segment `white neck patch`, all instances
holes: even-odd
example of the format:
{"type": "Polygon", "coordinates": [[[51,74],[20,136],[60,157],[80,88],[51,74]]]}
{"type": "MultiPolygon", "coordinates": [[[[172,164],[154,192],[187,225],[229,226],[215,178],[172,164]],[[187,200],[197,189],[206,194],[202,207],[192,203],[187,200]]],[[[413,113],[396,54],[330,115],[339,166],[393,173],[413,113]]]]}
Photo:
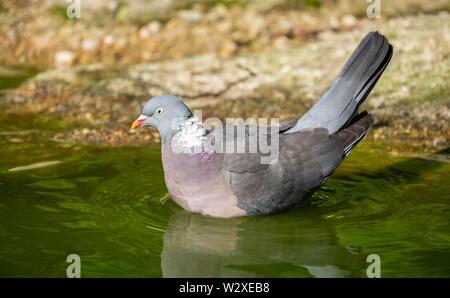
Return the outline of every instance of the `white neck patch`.
{"type": "Polygon", "coordinates": [[[194,148],[202,150],[202,145],[206,138],[206,130],[202,122],[198,119],[194,117],[189,118],[181,121],[180,124],[180,130],[172,139],[171,147],[174,152],[179,153],[192,153],[194,148]]]}

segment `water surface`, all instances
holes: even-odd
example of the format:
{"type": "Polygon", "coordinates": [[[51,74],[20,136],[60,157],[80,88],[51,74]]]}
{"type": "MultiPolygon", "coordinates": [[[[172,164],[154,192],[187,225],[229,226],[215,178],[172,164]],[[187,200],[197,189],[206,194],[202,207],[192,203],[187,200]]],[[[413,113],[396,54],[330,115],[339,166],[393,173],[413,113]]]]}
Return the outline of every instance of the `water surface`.
{"type": "Polygon", "coordinates": [[[450,201],[448,193],[450,167],[447,153],[422,156],[391,154],[378,147],[366,144],[352,153],[326,185],[313,197],[310,205],[287,212],[269,216],[222,220],[187,213],[165,197],[166,193],[159,150],[148,148],[110,148],[65,144],[48,141],[36,142],[11,142],[11,136],[0,138],[0,276],[46,276],[65,277],[66,257],[73,252],[81,256],[83,277],[228,276],[285,277],[364,276],[367,267],[366,258],[369,254],[379,254],[382,264],[382,276],[450,276],[450,201]]]}

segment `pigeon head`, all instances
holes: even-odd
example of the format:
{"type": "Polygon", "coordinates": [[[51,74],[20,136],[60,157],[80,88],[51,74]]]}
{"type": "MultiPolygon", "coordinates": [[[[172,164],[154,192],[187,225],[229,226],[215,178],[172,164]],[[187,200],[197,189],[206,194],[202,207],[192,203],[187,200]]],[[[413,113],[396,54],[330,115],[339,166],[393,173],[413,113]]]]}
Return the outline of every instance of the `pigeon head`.
{"type": "Polygon", "coordinates": [[[159,132],[161,136],[162,142],[169,142],[172,138],[180,129],[179,122],[192,116],[192,113],[179,97],[168,95],[159,95],[161,96],[156,96],[147,101],[144,106],[142,114],[133,122],[131,126],[134,129],[143,126],[150,126],[156,128],[159,132]]]}

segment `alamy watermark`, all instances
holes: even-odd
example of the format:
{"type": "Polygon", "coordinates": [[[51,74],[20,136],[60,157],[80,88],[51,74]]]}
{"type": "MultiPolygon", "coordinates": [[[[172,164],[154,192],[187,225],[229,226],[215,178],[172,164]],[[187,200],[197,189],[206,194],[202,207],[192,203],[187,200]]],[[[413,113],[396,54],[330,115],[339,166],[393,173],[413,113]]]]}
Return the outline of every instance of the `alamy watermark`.
{"type": "Polygon", "coordinates": [[[381,0],[366,0],[366,1],[368,4],[367,10],[366,10],[368,18],[373,19],[377,18],[381,18],[381,0]]]}
{"type": "Polygon", "coordinates": [[[270,164],[274,163],[278,160],[279,152],[279,136],[280,124],[278,118],[226,118],[225,124],[218,118],[208,118],[203,121],[201,110],[194,110],[194,117],[184,120],[175,119],[172,123],[172,130],[181,132],[174,135],[171,142],[171,148],[174,153],[200,153],[204,152],[211,153],[247,153],[260,155],[260,164],[270,164]],[[207,129],[211,131],[210,135],[206,133],[207,129]]]}
{"type": "Polygon", "coordinates": [[[67,1],[69,4],[66,9],[66,14],[69,19],[80,19],[81,17],[81,0],[67,0],[67,1]]]}
{"type": "Polygon", "coordinates": [[[381,276],[381,259],[379,255],[377,254],[371,254],[367,256],[366,261],[366,262],[371,264],[366,268],[366,274],[368,278],[380,278],[381,276]]]}
{"type": "Polygon", "coordinates": [[[80,278],[81,276],[81,260],[79,255],[75,254],[71,254],[67,256],[66,261],[66,262],[71,264],[66,268],[66,276],[69,278],[80,278]]]}

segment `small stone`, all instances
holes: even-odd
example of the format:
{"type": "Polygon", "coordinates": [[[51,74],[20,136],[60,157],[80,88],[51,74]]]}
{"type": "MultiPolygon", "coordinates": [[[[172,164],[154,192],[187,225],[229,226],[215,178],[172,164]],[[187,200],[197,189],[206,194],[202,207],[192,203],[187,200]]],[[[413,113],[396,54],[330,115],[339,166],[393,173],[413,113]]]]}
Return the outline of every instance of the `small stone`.
{"type": "Polygon", "coordinates": [[[69,51],[59,51],[55,53],[55,59],[54,57],[55,65],[59,67],[64,66],[68,66],[72,65],[75,59],[75,56],[73,52],[69,51]]]}
{"type": "Polygon", "coordinates": [[[342,19],[342,24],[346,26],[352,26],[356,24],[356,18],[352,15],[345,15],[342,19]]]}
{"type": "Polygon", "coordinates": [[[154,21],[150,22],[147,26],[147,30],[148,29],[150,33],[156,33],[160,31],[161,27],[161,26],[160,22],[156,21],[154,21]]]}
{"type": "Polygon", "coordinates": [[[86,51],[91,51],[96,49],[97,47],[97,41],[94,39],[84,39],[81,44],[81,48],[86,51]]]}
{"type": "Polygon", "coordinates": [[[448,141],[445,137],[441,136],[439,137],[437,137],[433,139],[432,145],[435,147],[439,147],[444,146],[446,145],[448,141]]]}
{"type": "Polygon", "coordinates": [[[139,36],[140,38],[145,39],[149,38],[151,34],[150,33],[150,32],[147,27],[148,26],[146,26],[142,27],[139,31],[139,36]]]}
{"type": "Polygon", "coordinates": [[[203,16],[200,12],[193,10],[182,10],[178,12],[178,17],[182,20],[189,22],[196,22],[201,20],[203,16]]]}
{"type": "Polygon", "coordinates": [[[161,29],[161,25],[158,21],[154,21],[149,23],[140,29],[139,30],[139,37],[143,39],[149,38],[151,35],[156,33],[161,29]]]}
{"type": "Polygon", "coordinates": [[[103,39],[103,43],[107,45],[109,45],[113,44],[115,40],[113,36],[112,35],[108,35],[103,39]]]}

